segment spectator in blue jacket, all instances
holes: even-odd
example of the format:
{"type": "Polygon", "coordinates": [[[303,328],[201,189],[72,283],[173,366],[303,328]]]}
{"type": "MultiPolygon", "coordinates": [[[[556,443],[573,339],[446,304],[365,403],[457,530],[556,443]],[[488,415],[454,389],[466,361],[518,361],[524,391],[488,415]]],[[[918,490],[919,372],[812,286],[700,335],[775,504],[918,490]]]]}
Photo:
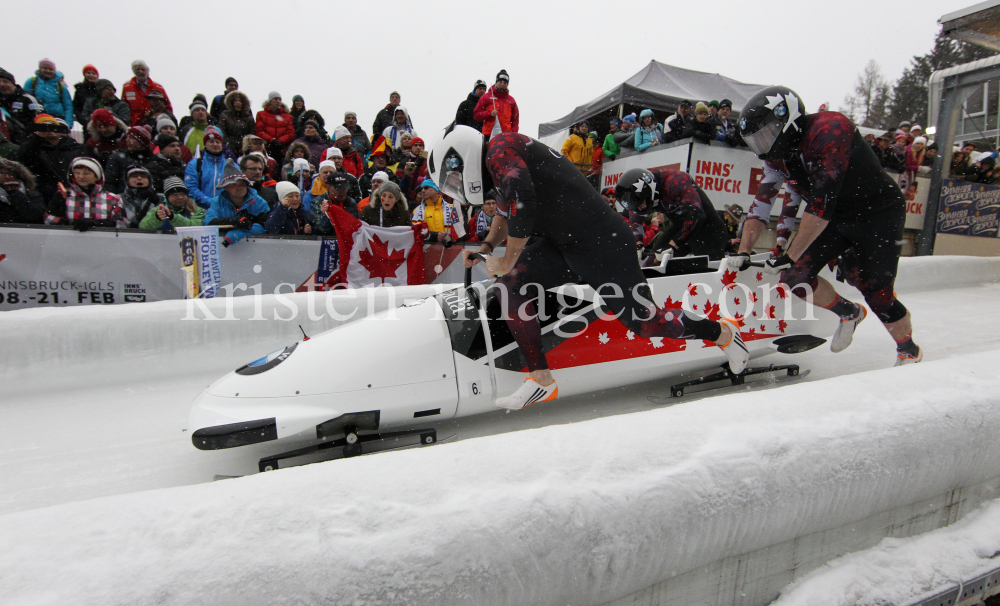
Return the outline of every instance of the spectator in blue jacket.
{"type": "Polygon", "coordinates": [[[264,224],[265,229],[268,234],[288,235],[296,235],[311,234],[314,221],[312,213],[308,211],[302,203],[302,198],[297,186],[287,181],[277,183],[275,187],[280,203],[275,205],[264,224]]]}
{"type": "Polygon", "coordinates": [[[74,115],[72,97],[60,71],[56,71],[55,63],[48,59],[42,59],[39,63],[39,68],[32,77],[28,78],[23,88],[25,92],[35,97],[45,107],[45,113],[64,120],[69,128],[73,129],[74,115]]]}
{"type": "Polygon", "coordinates": [[[184,180],[189,192],[190,197],[202,208],[209,208],[217,194],[217,190],[227,164],[227,159],[224,153],[224,142],[221,135],[215,135],[218,131],[213,127],[209,127],[213,132],[206,131],[204,152],[201,157],[195,158],[188,162],[185,172],[184,180]]]}
{"type": "Polygon", "coordinates": [[[659,145],[663,140],[663,134],[661,125],[656,122],[655,115],[651,109],[644,109],[640,114],[640,122],[639,126],[636,130],[634,141],[635,141],[635,149],[640,152],[659,145]]]}
{"type": "Polygon", "coordinates": [[[233,226],[226,234],[222,241],[224,248],[250,235],[265,233],[264,223],[269,212],[268,204],[251,188],[251,182],[239,169],[232,160],[226,160],[219,188],[225,190],[212,200],[204,220],[205,225],[233,226]]]}

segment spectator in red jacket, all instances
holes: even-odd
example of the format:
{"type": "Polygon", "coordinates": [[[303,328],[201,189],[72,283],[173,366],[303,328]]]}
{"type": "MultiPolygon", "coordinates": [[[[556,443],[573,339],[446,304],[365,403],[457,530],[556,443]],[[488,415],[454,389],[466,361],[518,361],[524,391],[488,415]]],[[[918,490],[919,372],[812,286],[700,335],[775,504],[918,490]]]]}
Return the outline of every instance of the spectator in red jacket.
{"type": "Polygon", "coordinates": [[[518,132],[519,122],[519,111],[515,100],[509,93],[508,89],[509,77],[505,70],[501,70],[497,75],[495,84],[489,91],[481,96],[473,113],[474,119],[483,123],[482,133],[490,137],[493,132],[495,123],[499,122],[499,132],[518,132]]]}
{"type": "Polygon", "coordinates": [[[149,116],[150,106],[146,96],[152,91],[159,91],[164,97],[166,110],[172,113],[172,105],[164,88],[159,84],[154,82],[148,77],[149,71],[148,65],[143,60],[137,60],[132,63],[132,69],[134,77],[123,86],[123,98],[128,104],[130,108],[131,126],[143,124],[149,116]]]}
{"type": "Polygon", "coordinates": [[[268,154],[273,157],[283,157],[286,147],[295,139],[294,119],[282,101],[281,95],[275,91],[271,91],[262,110],[256,114],[256,135],[266,142],[268,154]]]}

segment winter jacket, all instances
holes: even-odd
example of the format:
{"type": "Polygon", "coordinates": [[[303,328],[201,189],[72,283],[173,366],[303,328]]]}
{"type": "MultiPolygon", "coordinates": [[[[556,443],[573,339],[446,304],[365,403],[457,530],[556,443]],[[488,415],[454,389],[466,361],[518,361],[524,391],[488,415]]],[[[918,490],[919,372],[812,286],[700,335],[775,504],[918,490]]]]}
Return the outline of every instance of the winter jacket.
{"type": "MultiPolygon", "coordinates": [[[[214,97],[209,110],[209,114],[217,123],[221,118],[221,114],[227,107],[225,100],[229,93],[224,93],[214,97]]],[[[249,111],[249,105],[244,101],[244,110],[249,111]]]]}
{"type": "Polygon", "coordinates": [[[906,147],[905,162],[907,172],[917,172],[922,164],[927,149],[922,150],[918,153],[915,153],[912,149],[912,144],[906,147]]]}
{"type": "Polygon", "coordinates": [[[134,152],[124,149],[116,151],[110,155],[105,166],[105,190],[116,193],[123,191],[125,187],[125,176],[129,168],[136,166],[144,166],[152,159],[153,155],[147,148],[134,152]]]}
{"type": "Polygon", "coordinates": [[[36,70],[35,76],[28,78],[23,87],[25,91],[35,97],[45,107],[45,112],[58,118],[62,118],[72,130],[74,120],[73,100],[61,72],[56,72],[54,78],[47,80],[41,77],[40,72],[36,70]]]}
{"type": "Polygon", "coordinates": [[[463,125],[468,126],[482,132],[483,125],[482,121],[476,120],[474,116],[474,112],[480,98],[473,93],[469,93],[467,99],[461,102],[458,107],[456,114],[455,123],[459,125],[463,125]]]}
{"type": "Polygon", "coordinates": [[[425,242],[436,243],[440,238],[439,234],[447,233],[453,242],[459,239],[457,230],[459,226],[463,231],[465,227],[460,208],[444,200],[439,194],[435,200],[426,199],[414,209],[411,219],[412,224],[424,224],[430,232],[425,242]]]}
{"type": "Polygon", "coordinates": [[[140,85],[134,77],[123,85],[122,98],[130,106],[131,120],[130,126],[134,126],[145,123],[151,108],[146,96],[150,92],[154,90],[158,91],[164,95],[165,99],[166,110],[172,113],[172,105],[168,96],[164,88],[159,84],[147,78],[145,91],[140,85]]]}
{"type": "Polygon", "coordinates": [[[664,125],[663,136],[662,138],[664,143],[674,142],[683,138],[683,132],[685,128],[690,122],[694,121],[693,115],[681,116],[678,112],[666,119],[664,125]]]}
{"type": "Polygon", "coordinates": [[[303,136],[294,140],[294,142],[303,144],[310,150],[310,163],[317,167],[320,162],[323,155],[330,146],[326,140],[318,136],[309,137],[303,136]]]}
{"type": "Polygon", "coordinates": [[[370,200],[368,205],[363,207],[360,213],[360,219],[370,225],[384,227],[394,227],[407,226],[411,225],[410,216],[407,204],[401,200],[396,203],[390,211],[385,211],[379,200],[370,200]]]}
{"type": "Polygon", "coordinates": [[[398,184],[399,182],[395,172],[391,170],[388,166],[384,169],[377,169],[373,166],[368,168],[358,180],[360,188],[361,194],[358,199],[371,196],[372,187],[371,182],[372,175],[380,170],[387,173],[390,181],[398,184]]]}
{"type": "Polygon", "coordinates": [[[283,103],[277,113],[271,111],[265,103],[265,109],[256,113],[255,134],[269,143],[276,139],[283,147],[287,147],[295,138],[294,120],[283,103]]]}
{"type": "Polygon", "coordinates": [[[162,153],[158,153],[143,166],[150,172],[152,179],[152,189],[162,194],[164,181],[168,177],[177,177],[183,180],[186,176],[186,172],[187,164],[180,159],[169,158],[162,155],[162,153]]]}
{"type": "Polygon", "coordinates": [[[0,95],[0,106],[4,111],[8,127],[9,137],[12,142],[18,145],[27,141],[31,134],[35,117],[43,111],[43,106],[35,97],[27,93],[19,86],[15,84],[15,91],[9,95],[0,95]]]}
{"type": "Polygon", "coordinates": [[[340,206],[351,215],[358,219],[359,215],[357,208],[358,203],[356,199],[349,196],[342,202],[331,200],[328,192],[312,199],[310,203],[310,211],[316,219],[314,227],[314,233],[320,235],[334,235],[335,231],[328,215],[322,212],[322,206],[323,202],[330,202],[330,204],[340,206]]]}
{"type": "Polygon", "coordinates": [[[85,80],[74,85],[75,91],[72,101],[73,105],[75,119],[82,124],[88,123],[90,119],[90,112],[86,112],[85,109],[89,101],[90,105],[100,97],[96,89],[96,82],[92,83],[85,80]]]}
{"type": "Polygon", "coordinates": [[[162,220],[156,215],[157,207],[151,208],[139,224],[140,229],[172,231],[177,227],[200,226],[204,224],[204,220],[206,213],[205,209],[199,207],[196,211],[192,213],[185,208],[174,208],[168,201],[167,205],[170,206],[173,213],[170,218],[162,220]]]}
{"type": "Polygon", "coordinates": [[[313,215],[304,205],[300,205],[296,210],[278,203],[271,211],[264,224],[266,233],[280,235],[305,235],[304,229],[306,225],[312,226],[315,222],[313,215]]]}
{"type": "Polygon", "coordinates": [[[103,190],[103,178],[85,190],[79,186],[70,173],[66,179],[69,184],[66,198],[57,190],[50,199],[44,222],[48,225],[72,225],[83,219],[91,221],[93,226],[125,228],[128,224],[121,200],[118,195],[103,190]]]}
{"type": "Polygon", "coordinates": [[[496,117],[500,119],[501,132],[518,132],[519,124],[519,111],[515,99],[510,95],[509,90],[497,91],[493,86],[479,98],[473,113],[474,120],[482,122],[482,131],[484,135],[491,136],[495,120],[491,113],[495,108],[498,113],[496,117]]]}
{"type": "Polygon", "coordinates": [[[592,141],[589,136],[582,135],[577,132],[572,132],[563,145],[561,151],[563,155],[576,165],[578,169],[585,173],[589,170],[593,151],[592,141]]]}
{"type": "MultiPolygon", "coordinates": [[[[372,150],[372,144],[366,132],[360,126],[356,126],[355,130],[352,134],[352,143],[355,149],[361,158],[362,162],[366,161],[372,150]]],[[[345,128],[347,128],[347,124],[344,124],[345,128]]],[[[364,167],[362,163],[362,173],[364,167]]]]}
{"type": "Polygon", "coordinates": [[[715,135],[714,140],[726,143],[734,147],[740,145],[740,139],[737,133],[735,122],[731,119],[724,121],[717,115],[709,117],[707,121],[715,128],[715,135]]]}
{"type": "Polygon", "coordinates": [[[614,140],[617,133],[608,133],[604,139],[602,146],[604,157],[609,160],[614,160],[621,152],[621,146],[614,140]]]}
{"type": "Polygon", "coordinates": [[[219,120],[219,128],[223,133],[226,144],[230,151],[239,156],[243,153],[242,146],[244,137],[255,133],[255,119],[249,107],[249,101],[244,94],[239,91],[233,91],[226,99],[226,107],[221,113],[219,120]],[[233,109],[232,100],[236,94],[242,98],[244,106],[243,112],[237,112],[233,109]]]}
{"type": "Polygon", "coordinates": [[[591,158],[590,167],[586,175],[595,175],[601,172],[604,160],[603,149],[600,147],[594,147],[591,158]]]}
{"type": "Polygon", "coordinates": [[[627,131],[623,129],[613,134],[614,141],[620,148],[622,150],[634,149],[635,143],[635,133],[636,129],[634,128],[627,131]]]}
{"type": "Polygon", "coordinates": [[[969,172],[965,160],[961,158],[954,158],[951,164],[950,170],[947,177],[954,179],[959,179],[966,180],[969,176],[969,172]]]}
{"type": "Polygon", "coordinates": [[[468,238],[468,242],[484,242],[490,230],[493,218],[498,215],[490,217],[481,209],[469,219],[467,228],[468,238]]]}
{"type": "Polygon", "coordinates": [[[179,138],[182,145],[190,150],[192,154],[200,153],[204,148],[204,138],[205,130],[210,126],[208,123],[198,124],[189,121],[183,128],[179,130],[179,138]]]}
{"type": "Polygon", "coordinates": [[[19,149],[19,146],[13,143],[6,138],[0,129],[0,158],[7,160],[12,160],[16,161],[19,149]]]}
{"type": "Polygon", "coordinates": [[[395,111],[403,111],[406,118],[405,124],[401,125],[394,121],[380,133],[386,138],[394,149],[399,148],[402,134],[406,132],[410,133],[413,137],[417,136],[417,132],[413,129],[409,114],[405,107],[401,106],[397,106],[395,111]]]}
{"type": "Polygon", "coordinates": [[[696,118],[686,125],[682,133],[681,138],[692,138],[699,142],[707,144],[716,138],[717,132],[716,128],[706,120],[700,123],[696,118]]]}
{"type": "Polygon", "coordinates": [[[223,239],[228,244],[235,243],[249,235],[266,233],[263,224],[269,214],[269,210],[266,203],[252,188],[248,188],[247,194],[240,208],[235,207],[227,191],[223,190],[219,195],[209,201],[209,207],[203,222],[204,225],[235,225],[240,218],[249,218],[253,224],[249,229],[237,227],[229,230],[223,239]]]}
{"type": "Polygon", "coordinates": [[[41,195],[43,200],[48,201],[58,191],[57,184],[65,181],[70,164],[76,157],[88,155],[86,148],[68,136],[63,136],[55,146],[37,136],[33,136],[20,146],[17,161],[24,165],[36,178],[36,188],[41,195]]]}
{"type": "Polygon", "coordinates": [[[379,111],[373,123],[372,133],[374,137],[381,133],[394,122],[395,106],[387,104],[383,109],[379,111]]]}
{"type": "Polygon", "coordinates": [[[134,188],[126,185],[125,189],[120,196],[123,208],[130,228],[138,228],[151,209],[155,210],[163,200],[162,195],[158,193],[150,186],[143,188],[134,188]]]}
{"type": "Polygon", "coordinates": [[[188,189],[189,195],[201,208],[209,208],[213,201],[218,195],[216,186],[219,182],[222,176],[227,157],[223,154],[216,155],[206,152],[199,158],[192,159],[186,166],[184,181],[188,189]]]}
{"type": "Polygon", "coordinates": [[[98,160],[102,167],[105,167],[111,155],[116,151],[121,149],[125,149],[125,137],[128,127],[126,123],[116,118],[117,128],[114,134],[110,137],[105,137],[99,134],[92,121],[87,121],[86,130],[89,135],[85,144],[91,155],[98,160]]]}
{"type": "Polygon", "coordinates": [[[37,192],[15,191],[10,193],[0,188],[0,223],[35,224],[42,224],[46,213],[46,208],[37,192]]]}
{"type": "Polygon", "coordinates": [[[637,151],[641,152],[653,146],[653,140],[663,143],[663,135],[661,125],[655,122],[652,125],[649,129],[641,127],[634,129],[635,133],[634,138],[634,146],[637,151]]]}
{"type": "MultiPolygon", "coordinates": [[[[112,113],[115,117],[127,125],[131,125],[131,112],[128,104],[121,99],[115,98],[111,101],[106,103],[99,97],[88,98],[85,101],[81,117],[79,118],[81,122],[85,121],[89,122],[91,114],[98,109],[106,109],[112,113]]],[[[155,132],[155,124],[153,129],[155,132]]]]}

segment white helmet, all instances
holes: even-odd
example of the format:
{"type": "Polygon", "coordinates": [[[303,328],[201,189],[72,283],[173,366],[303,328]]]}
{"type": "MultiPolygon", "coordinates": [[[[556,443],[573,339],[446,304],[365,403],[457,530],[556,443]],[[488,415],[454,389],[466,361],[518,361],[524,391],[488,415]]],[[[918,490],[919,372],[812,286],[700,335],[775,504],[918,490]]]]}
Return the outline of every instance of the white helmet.
{"type": "Polygon", "coordinates": [[[484,192],[489,189],[484,181],[483,158],[485,138],[478,130],[467,126],[452,124],[435,137],[428,147],[429,153],[427,163],[429,177],[437,184],[441,191],[459,203],[469,203],[473,205],[482,205],[484,201],[484,192]]]}

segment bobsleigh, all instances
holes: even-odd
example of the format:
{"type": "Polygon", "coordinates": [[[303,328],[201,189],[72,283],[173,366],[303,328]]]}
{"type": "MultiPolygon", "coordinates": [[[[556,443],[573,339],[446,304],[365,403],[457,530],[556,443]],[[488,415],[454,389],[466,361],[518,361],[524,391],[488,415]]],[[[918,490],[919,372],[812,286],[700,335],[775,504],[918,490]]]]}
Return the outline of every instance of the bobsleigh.
{"type": "MultiPolygon", "coordinates": [[[[527,365],[505,323],[491,280],[470,284],[468,274],[465,285],[339,326],[257,359],[217,380],[196,398],[188,420],[194,447],[210,451],[273,441],[288,450],[259,460],[260,471],[278,469],[279,461],[328,449],[342,449],[345,457],[362,454],[377,441],[419,438],[420,445],[436,443],[435,422],[495,411],[494,398],[513,392],[525,379],[527,365]]],[[[671,387],[672,396],[682,396],[685,387],[723,378],[741,384],[745,374],[786,370],[789,375],[799,374],[797,365],[750,368],[739,376],[728,373],[725,354],[712,342],[640,338],[611,316],[602,314],[599,295],[587,285],[568,284],[549,290],[539,311],[545,354],[564,397],[722,367],[720,373],[671,387]]],[[[726,316],[737,319],[752,360],[775,352],[796,353],[818,346],[834,333],[838,322],[834,314],[805,304],[757,266],[738,273],[706,257],[685,257],[644,270],[657,305],[716,319],[726,316]]],[[[758,254],[756,264],[768,257],[758,254]]]]}

